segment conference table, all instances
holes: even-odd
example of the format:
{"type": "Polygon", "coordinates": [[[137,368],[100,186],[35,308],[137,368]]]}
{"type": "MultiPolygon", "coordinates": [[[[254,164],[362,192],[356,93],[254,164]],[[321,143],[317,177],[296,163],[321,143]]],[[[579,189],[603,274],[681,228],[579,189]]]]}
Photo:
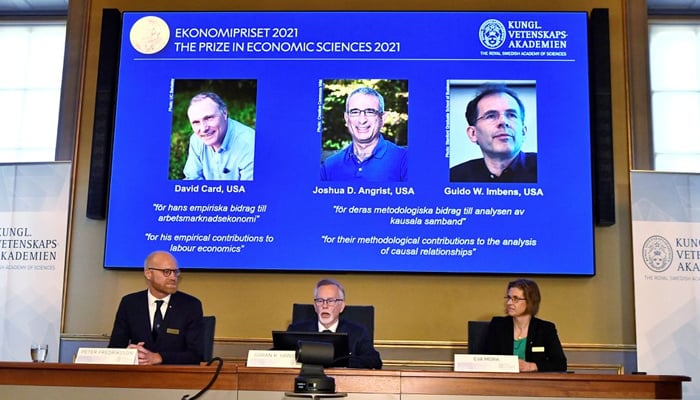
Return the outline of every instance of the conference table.
{"type": "MultiPolygon", "coordinates": [[[[552,399],[682,399],[682,382],[691,381],[688,376],[662,375],[628,375],[561,373],[482,373],[445,371],[325,369],[326,375],[334,378],[337,392],[350,400],[416,400],[420,399],[443,400],[482,400],[547,398],[552,399]]],[[[96,399],[100,400],[125,399],[190,399],[211,382],[217,370],[216,365],[184,366],[150,366],[7,362],[0,362],[0,398],[16,400],[53,399],[96,399]]],[[[224,363],[210,389],[197,398],[204,400],[292,400],[294,381],[301,370],[293,368],[256,368],[224,363]]],[[[308,395],[309,400],[320,397],[308,395]]]]}

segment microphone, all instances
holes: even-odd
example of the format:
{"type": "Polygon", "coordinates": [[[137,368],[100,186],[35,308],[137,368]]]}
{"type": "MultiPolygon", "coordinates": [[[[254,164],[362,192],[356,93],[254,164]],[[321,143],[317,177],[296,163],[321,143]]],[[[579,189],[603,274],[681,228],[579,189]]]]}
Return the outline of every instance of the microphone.
{"type": "Polygon", "coordinates": [[[352,358],[352,354],[348,354],[347,356],[344,356],[333,359],[333,364],[335,364],[341,361],[348,360],[351,358],[352,358]]]}

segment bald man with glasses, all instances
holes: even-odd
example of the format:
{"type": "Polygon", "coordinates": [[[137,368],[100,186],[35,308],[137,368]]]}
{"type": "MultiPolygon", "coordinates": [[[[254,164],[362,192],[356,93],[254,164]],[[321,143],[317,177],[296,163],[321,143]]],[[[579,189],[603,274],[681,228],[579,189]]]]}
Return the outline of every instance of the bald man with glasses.
{"type": "Polygon", "coordinates": [[[380,369],[382,365],[380,354],[376,351],[365,327],[340,317],[345,307],[345,291],[343,286],[337,281],[333,279],[322,279],[317,284],[314,290],[314,307],[317,315],[317,319],[302,321],[289,325],[286,331],[297,332],[339,332],[348,334],[350,356],[348,360],[348,367],[355,368],[380,369]]]}
{"type": "Polygon", "coordinates": [[[203,309],[199,299],[178,290],[180,272],[175,256],[165,251],[155,251],[147,256],[144,265],[144,274],[148,289],[126,295],[122,298],[117,311],[108,347],[115,348],[137,348],[139,365],[174,364],[199,364],[203,359],[203,309]]]}

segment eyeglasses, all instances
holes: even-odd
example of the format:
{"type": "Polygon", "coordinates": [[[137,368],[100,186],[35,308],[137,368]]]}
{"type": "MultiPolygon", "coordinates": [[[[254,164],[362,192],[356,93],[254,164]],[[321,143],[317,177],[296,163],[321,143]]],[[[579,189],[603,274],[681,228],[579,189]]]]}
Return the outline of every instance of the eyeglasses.
{"type": "Polygon", "coordinates": [[[166,269],[154,268],[150,267],[147,269],[151,270],[155,270],[159,271],[164,275],[162,276],[168,277],[172,274],[173,274],[177,277],[180,275],[181,271],[180,269],[166,269]]]}
{"type": "Polygon", "coordinates": [[[520,301],[526,300],[526,298],[522,298],[515,296],[505,296],[504,298],[506,302],[511,301],[514,303],[518,303],[520,301]]]}
{"type": "Polygon", "coordinates": [[[507,110],[502,113],[497,111],[489,111],[480,117],[475,120],[483,120],[489,123],[495,123],[500,120],[501,114],[507,120],[511,122],[520,121],[519,114],[515,111],[511,110],[507,110]]]}
{"type": "Polygon", "coordinates": [[[314,298],[314,303],[319,306],[324,306],[322,305],[327,304],[330,306],[335,306],[336,304],[344,301],[344,299],[334,298],[322,299],[324,298],[314,298]]]}
{"type": "Polygon", "coordinates": [[[380,111],[376,109],[369,108],[361,110],[362,109],[352,109],[347,112],[350,117],[356,118],[363,114],[367,117],[372,118],[370,117],[375,117],[380,114],[380,111]]]}

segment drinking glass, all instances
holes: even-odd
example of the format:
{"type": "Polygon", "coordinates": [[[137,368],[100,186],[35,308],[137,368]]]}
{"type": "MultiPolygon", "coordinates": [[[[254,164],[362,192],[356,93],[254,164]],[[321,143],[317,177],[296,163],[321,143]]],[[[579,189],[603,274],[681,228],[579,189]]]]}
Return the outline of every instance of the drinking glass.
{"type": "Polygon", "coordinates": [[[48,344],[32,344],[30,351],[31,358],[33,362],[45,362],[48,352],[48,344]]]}

